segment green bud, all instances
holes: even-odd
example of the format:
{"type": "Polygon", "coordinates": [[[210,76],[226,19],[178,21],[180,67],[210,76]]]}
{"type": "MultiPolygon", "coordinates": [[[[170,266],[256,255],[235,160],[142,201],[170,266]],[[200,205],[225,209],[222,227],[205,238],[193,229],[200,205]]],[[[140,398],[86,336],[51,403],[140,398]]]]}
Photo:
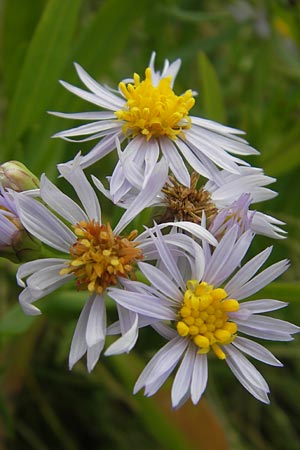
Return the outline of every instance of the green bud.
{"type": "Polygon", "coordinates": [[[0,246],[0,257],[3,257],[15,263],[19,263],[26,262],[38,259],[43,256],[42,243],[33,236],[28,233],[25,229],[21,229],[16,231],[13,235],[11,239],[10,245],[0,246]]]}
{"type": "Polygon", "coordinates": [[[18,161],[10,161],[0,165],[0,184],[5,188],[9,188],[15,191],[20,192],[32,189],[36,189],[39,188],[39,180],[25,165],[18,161]]]}

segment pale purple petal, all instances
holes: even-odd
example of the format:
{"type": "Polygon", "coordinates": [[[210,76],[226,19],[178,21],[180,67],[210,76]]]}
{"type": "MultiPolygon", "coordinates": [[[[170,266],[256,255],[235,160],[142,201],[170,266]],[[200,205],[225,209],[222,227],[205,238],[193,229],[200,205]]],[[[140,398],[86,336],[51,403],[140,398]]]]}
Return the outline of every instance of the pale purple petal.
{"type": "Polygon", "coordinates": [[[117,303],[126,308],[137,313],[159,319],[160,320],[170,320],[175,319],[176,315],[171,309],[163,304],[161,300],[156,297],[149,295],[132,292],[124,291],[120,289],[114,288],[109,288],[108,291],[109,296],[113,298],[117,303]]]}
{"type": "Polygon", "coordinates": [[[191,400],[195,406],[199,401],[206,388],[208,379],[208,373],[207,354],[200,355],[202,354],[197,354],[195,358],[193,371],[191,385],[191,400]]]}
{"type": "Polygon", "coordinates": [[[155,267],[151,265],[146,263],[140,262],[139,264],[139,268],[152,285],[158,290],[166,296],[179,302],[182,302],[182,293],[169,277],[168,277],[161,271],[155,267]]]}
{"type": "Polygon", "coordinates": [[[190,392],[190,388],[193,372],[194,364],[196,353],[196,346],[191,342],[186,351],[182,361],[176,374],[172,387],[171,394],[172,404],[173,408],[177,407],[185,396],[190,392]]]}
{"type": "Polygon", "coordinates": [[[236,349],[231,345],[226,346],[227,355],[226,362],[234,374],[243,386],[256,398],[264,403],[269,403],[268,395],[269,391],[268,385],[262,376],[252,364],[236,349]]]}
{"type": "Polygon", "coordinates": [[[131,328],[130,328],[118,339],[112,344],[109,347],[105,352],[105,356],[115,355],[123,353],[128,353],[134,346],[138,337],[138,316],[139,315],[135,314],[135,318],[132,324],[131,328]]]}
{"type": "Polygon", "coordinates": [[[69,356],[69,365],[70,371],[74,365],[84,355],[87,350],[87,345],[85,337],[87,324],[90,312],[93,302],[94,298],[94,294],[89,297],[89,298],[86,302],[82,310],[79,318],[77,322],[76,326],[71,345],[69,356]]]}
{"type": "Polygon", "coordinates": [[[41,184],[40,188],[41,194],[42,199],[57,213],[64,218],[71,224],[75,224],[81,221],[86,221],[87,217],[83,210],[71,199],[63,193],[43,174],[41,177],[41,184]]]}
{"type": "Polygon", "coordinates": [[[225,286],[224,288],[230,297],[237,298],[237,293],[242,286],[249,281],[250,278],[255,274],[268,258],[272,250],[272,246],[265,249],[265,250],[258,254],[245,264],[231,279],[225,286]]]}
{"type": "Polygon", "coordinates": [[[244,337],[239,336],[231,343],[241,351],[253,357],[258,360],[270,365],[277,366],[281,366],[283,365],[271,352],[261,345],[251,340],[244,337]]]}
{"type": "Polygon", "coordinates": [[[282,274],[288,269],[289,265],[289,260],[283,260],[274,264],[266,269],[235,291],[235,298],[240,299],[246,298],[260,290],[282,274]]]}
{"type": "Polygon", "coordinates": [[[189,339],[183,339],[180,335],[169,342],[163,347],[159,350],[146,366],[140,375],[135,385],[134,389],[134,393],[136,393],[145,386],[154,382],[161,376],[168,371],[170,367],[174,367],[181,357],[189,343],[189,339]]]}
{"type": "Polygon", "coordinates": [[[21,194],[16,196],[16,200],[21,221],[26,229],[37,238],[51,247],[64,252],[68,253],[70,246],[72,246],[76,239],[72,231],[60,220],[56,217],[43,205],[36,200],[21,194]]]}
{"type": "Polygon", "coordinates": [[[86,335],[85,339],[88,347],[93,347],[101,342],[105,343],[104,342],[106,333],[106,319],[105,300],[103,295],[96,295],[93,300],[93,301],[89,315],[86,330],[86,335]]]}

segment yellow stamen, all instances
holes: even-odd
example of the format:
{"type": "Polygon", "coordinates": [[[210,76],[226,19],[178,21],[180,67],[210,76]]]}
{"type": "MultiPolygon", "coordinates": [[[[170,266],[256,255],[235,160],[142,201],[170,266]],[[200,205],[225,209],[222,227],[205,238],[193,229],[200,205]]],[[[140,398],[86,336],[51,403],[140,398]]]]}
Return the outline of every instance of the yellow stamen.
{"type": "Polygon", "coordinates": [[[117,118],[125,122],[123,126],[123,132],[129,136],[144,135],[148,141],[153,137],[156,138],[163,136],[167,136],[174,141],[179,135],[184,138],[184,130],[190,128],[191,122],[188,113],[195,103],[191,90],[187,90],[183,95],[177,96],[172,89],[171,85],[172,77],[170,76],[161,79],[157,86],[153,86],[151,69],[147,68],[145,72],[145,80],[141,81],[139,75],[135,74],[133,78],[134,84],[126,84],[122,82],[118,85],[121,92],[127,100],[123,109],[115,112],[117,118]]]}
{"type": "Polygon", "coordinates": [[[239,303],[234,299],[226,299],[227,295],[226,291],[220,288],[214,289],[213,286],[205,282],[199,282],[196,280],[189,280],[187,283],[187,288],[184,294],[184,298],[183,303],[179,311],[179,320],[177,324],[177,331],[180,336],[186,337],[190,337],[198,348],[197,352],[201,354],[207,353],[211,348],[219,359],[225,359],[226,355],[220,346],[226,345],[230,343],[235,339],[237,331],[237,326],[235,322],[230,322],[227,313],[238,311],[239,307],[239,303]]]}
{"type": "Polygon", "coordinates": [[[136,248],[139,243],[131,241],[136,237],[137,232],[131,232],[128,237],[115,236],[112,231],[110,225],[101,225],[93,220],[89,222],[82,221],[74,226],[74,231],[77,237],[76,241],[70,249],[71,260],[66,268],[61,269],[60,274],[65,275],[73,273],[76,278],[77,289],[80,290],[86,289],[91,293],[95,292],[101,294],[108,286],[117,284],[117,278],[121,276],[134,278],[134,266],[137,260],[142,259],[142,253],[140,249],[136,248]]]}

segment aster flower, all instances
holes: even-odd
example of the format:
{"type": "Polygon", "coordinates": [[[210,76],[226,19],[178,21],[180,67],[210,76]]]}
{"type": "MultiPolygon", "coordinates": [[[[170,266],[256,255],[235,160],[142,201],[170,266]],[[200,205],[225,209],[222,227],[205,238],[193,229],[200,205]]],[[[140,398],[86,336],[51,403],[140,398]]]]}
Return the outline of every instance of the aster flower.
{"type": "MultiPolygon", "coordinates": [[[[252,204],[273,198],[277,193],[266,186],[277,180],[265,175],[261,169],[252,167],[240,167],[240,174],[233,174],[226,171],[219,171],[215,173],[214,178],[199,186],[199,175],[195,171],[191,174],[189,187],[183,185],[171,175],[161,191],[156,190],[149,204],[153,206],[159,206],[164,208],[164,216],[158,221],[189,221],[201,224],[203,213],[205,214],[209,231],[217,237],[222,235],[226,229],[237,223],[240,227],[240,233],[250,229],[257,234],[279,239],[284,237],[285,231],[278,226],[285,223],[262,212],[250,209],[252,204]]],[[[94,177],[94,183],[101,192],[119,206],[127,209],[142,189],[142,181],[139,185],[136,178],[136,188],[128,184],[125,189],[125,184],[114,185],[109,177],[109,189],[105,188],[101,181],[94,177]]]]}
{"type": "Polygon", "coordinates": [[[248,164],[234,155],[246,155],[259,153],[238,135],[244,132],[205,119],[188,115],[195,102],[193,91],[189,90],[178,96],[174,93],[173,85],[181,63],[179,59],[170,64],[166,59],[162,73],[154,70],[155,53],[153,53],[148,67],[145,72],[145,77],[143,81],[138,74],[134,74],[133,79],[126,79],[120,83],[118,91],[113,91],[101,85],[89,76],[83,68],[75,64],[77,74],[88,90],[81,89],[63,81],[62,85],[72,93],[103,109],[103,111],[76,113],[51,113],[64,118],[92,121],[91,123],[56,133],[54,136],[69,140],[79,137],[84,137],[79,141],[99,140],[91,151],[83,157],[81,164],[83,168],[90,166],[118,147],[119,164],[111,177],[114,182],[120,185],[119,176],[121,172],[126,181],[135,185],[136,177],[146,183],[160,158],[165,159],[174,175],[185,186],[189,186],[189,174],[186,164],[188,164],[201,175],[211,178],[217,166],[234,173],[239,173],[240,165],[248,164]],[[121,145],[124,141],[124,150],[121,150],[121,145]]]}
{"type": "Polygon", "coordinates": [[[271,246],[240,267],[241,262],[249,247],[253,237],[250,230],[239,237],[238,227],[234,226],[228,231],[212,253],[205,241],[202,248],[194,241],[194,260],[187,259],[184,273],[180,270],[182,261],[171,254],[166,246],[158,229],[154,241],[163,264],[158,268],[144,262],[139,262],[139,267],[150,283],[151,294],[148,286],[140,287],[138,294],[127,289],[126,293],[116,288],[109,288],[109,295],[122,306],[138,313],[161,321],[160,325],[155,325],[156,330],[169,341],[162,347],[146,366],[136,383],[134,392],[138,392],[141,388],[145,387],[145,395],[151,396],[158,390],[180,362],[173,384],[171,394],[173,408],[178,407],[190,397],[194,404],[198,403],[207,385],[208,373],[208,354],[212,353],[218,358],[225,361],[242,385],[255,397],[263,402],[268,403],[269,388],[263,377],[242,353],[271,365],[280,366],[280,362],[265,347],[242,335],[269,340],[288,341],[292,339],[292,334],[300,331],[300,328],[290,323],[260,314],[284,307],[286,303],[278,300],[268,299],[240,301],[248,298],[282,274],[288,267],[288,261],[284,260],[274,264],[257,274],[258,270],[264,264],[271,252],[271,246]]]}
{"type": "MultiPolygon", "coordinates": [[[[70,281],[75,279],[77,290],[87,290],[88,299],[83,308],[76,327],[71,346],[69,358],[70,369],[86,352],[88,371],[92,370],[99,357],[105,342],[106,328],[105,296],[108,286],[117,284],[120,278],[134,278],[135,266],[136,262],[146,256],[147,251],[152,254],[151,245],[147,244],[147,232],[140,238],[135,229],[125,236],[119,235],[135,216],[147,205],[146,190],[140,193],[131,209],[127,209],[114,229],[108,224],[102,223],[100,205],[94,191],[80,167],[80,157],[78,157],[72,167],[65,166],[61,168],[61,174],[73,187],[83,207],[81,207],[57,188],[44,174],[41,178],[40,197],[43,203],[37,198],[33,198],[20,193],[15,196],[18,212],[23,225],[29,232],[52,249],[56,250],[55,256],[31,261],[21,266],[17,273],[18,282],[24,288],[19,297],[20,304],[26,314],[35,315],[41,312],[33,303],[70,281]],[[145,242],[146,251],[142,248],[144,235],[145,242]],[[58,256],[57,251],[61,253],[62,257],[58,256]]],[[[134,328],[131,332],[132,325],[136,320],[136,315],[125,311],[123,307],[118,307],[119,318],[123,325],[122,331],[127,341],[126,351],[130,350],[130,346],[135,343],[134,328]]],[[[159,166],[162,170],[158,170],[150,178],[149,182],[160,185],[162,179],[163,167],[159,166]]],[[[198,227],[199,237],[207,238],[213,245],[214,239],[206,230],[198,227]]]]}

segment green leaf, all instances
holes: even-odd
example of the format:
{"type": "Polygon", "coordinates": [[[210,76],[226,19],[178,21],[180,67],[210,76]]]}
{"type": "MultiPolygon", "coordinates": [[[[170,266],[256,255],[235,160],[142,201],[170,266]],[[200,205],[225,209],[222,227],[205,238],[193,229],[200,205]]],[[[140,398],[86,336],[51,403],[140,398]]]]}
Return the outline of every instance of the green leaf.
{"type": "Polygon", "coordinates": [[[280,149],[276,154],[272,155],[272,158],[267,159],[264,163],[264,168],[266,172],[276,176],[282,175],[294,170],[300,165],[300,146],[299,141],[293,145],[288,146],[283,144],[284,150],[280,149]]]}
{"type": "Polygon", "coordinates": [[[221,87],[219,82],[215,71],[211,63],[207,57],[204,52],[200,52],[198,56],[198,65],[201,82],[202,89],[200,93],[201,104],[203,104],[204,111],[207,118],[220,122],[225,123],[226,119],[223,97],[221,87]]]}
{"type": "Polygon", "coordinates": [[[69,52],[70,44],[74,32],[81,3],[81,0],[49,0],[31,41],[26,58],[22,67],[20,76],[8,115],[7,128],[7,141],[10,146],[15,143],[28,127],[34,124],[44,112],[47,108],[57,85],[57,79],[65,64],[69,52]]]}
{"type": "Polygon", "coordinates": [[[24,333],[26,331],[31,327],[32,323],[36,320],[36,316],[26,316],[17,303],[9,310],[8,310],[0,320],[0,336],[4,337],[5,336],[12,336],[24,333]]]}
{"type": "Polygon", "coordinates": [[[102,73],[107,70],[107,66],[126,44],[126,42],[140,17],[147,14],[148,9],[151,4],[149,0],[141,0],[133,5],[132,0],[106,0],[102,5],[94,16],[89,25],[82,34],[77,45],[74,49],[74,54],[75,60],[81,64],[88,70],[93,69],[95,73],[100,68],[102,73]]]}
{"type": "Polygon", "coordinates": [[[23,0],[6,0],[3,5],[2,24],[2,55],[1,67],[3,71],[3,84],[6,95],[10,98],[14,94],[17,81],[20,75],[20,68],[24,60],[28,46],[35,28],[45,4],[45,0],[31,0],[30,6],[23,0]]]}

